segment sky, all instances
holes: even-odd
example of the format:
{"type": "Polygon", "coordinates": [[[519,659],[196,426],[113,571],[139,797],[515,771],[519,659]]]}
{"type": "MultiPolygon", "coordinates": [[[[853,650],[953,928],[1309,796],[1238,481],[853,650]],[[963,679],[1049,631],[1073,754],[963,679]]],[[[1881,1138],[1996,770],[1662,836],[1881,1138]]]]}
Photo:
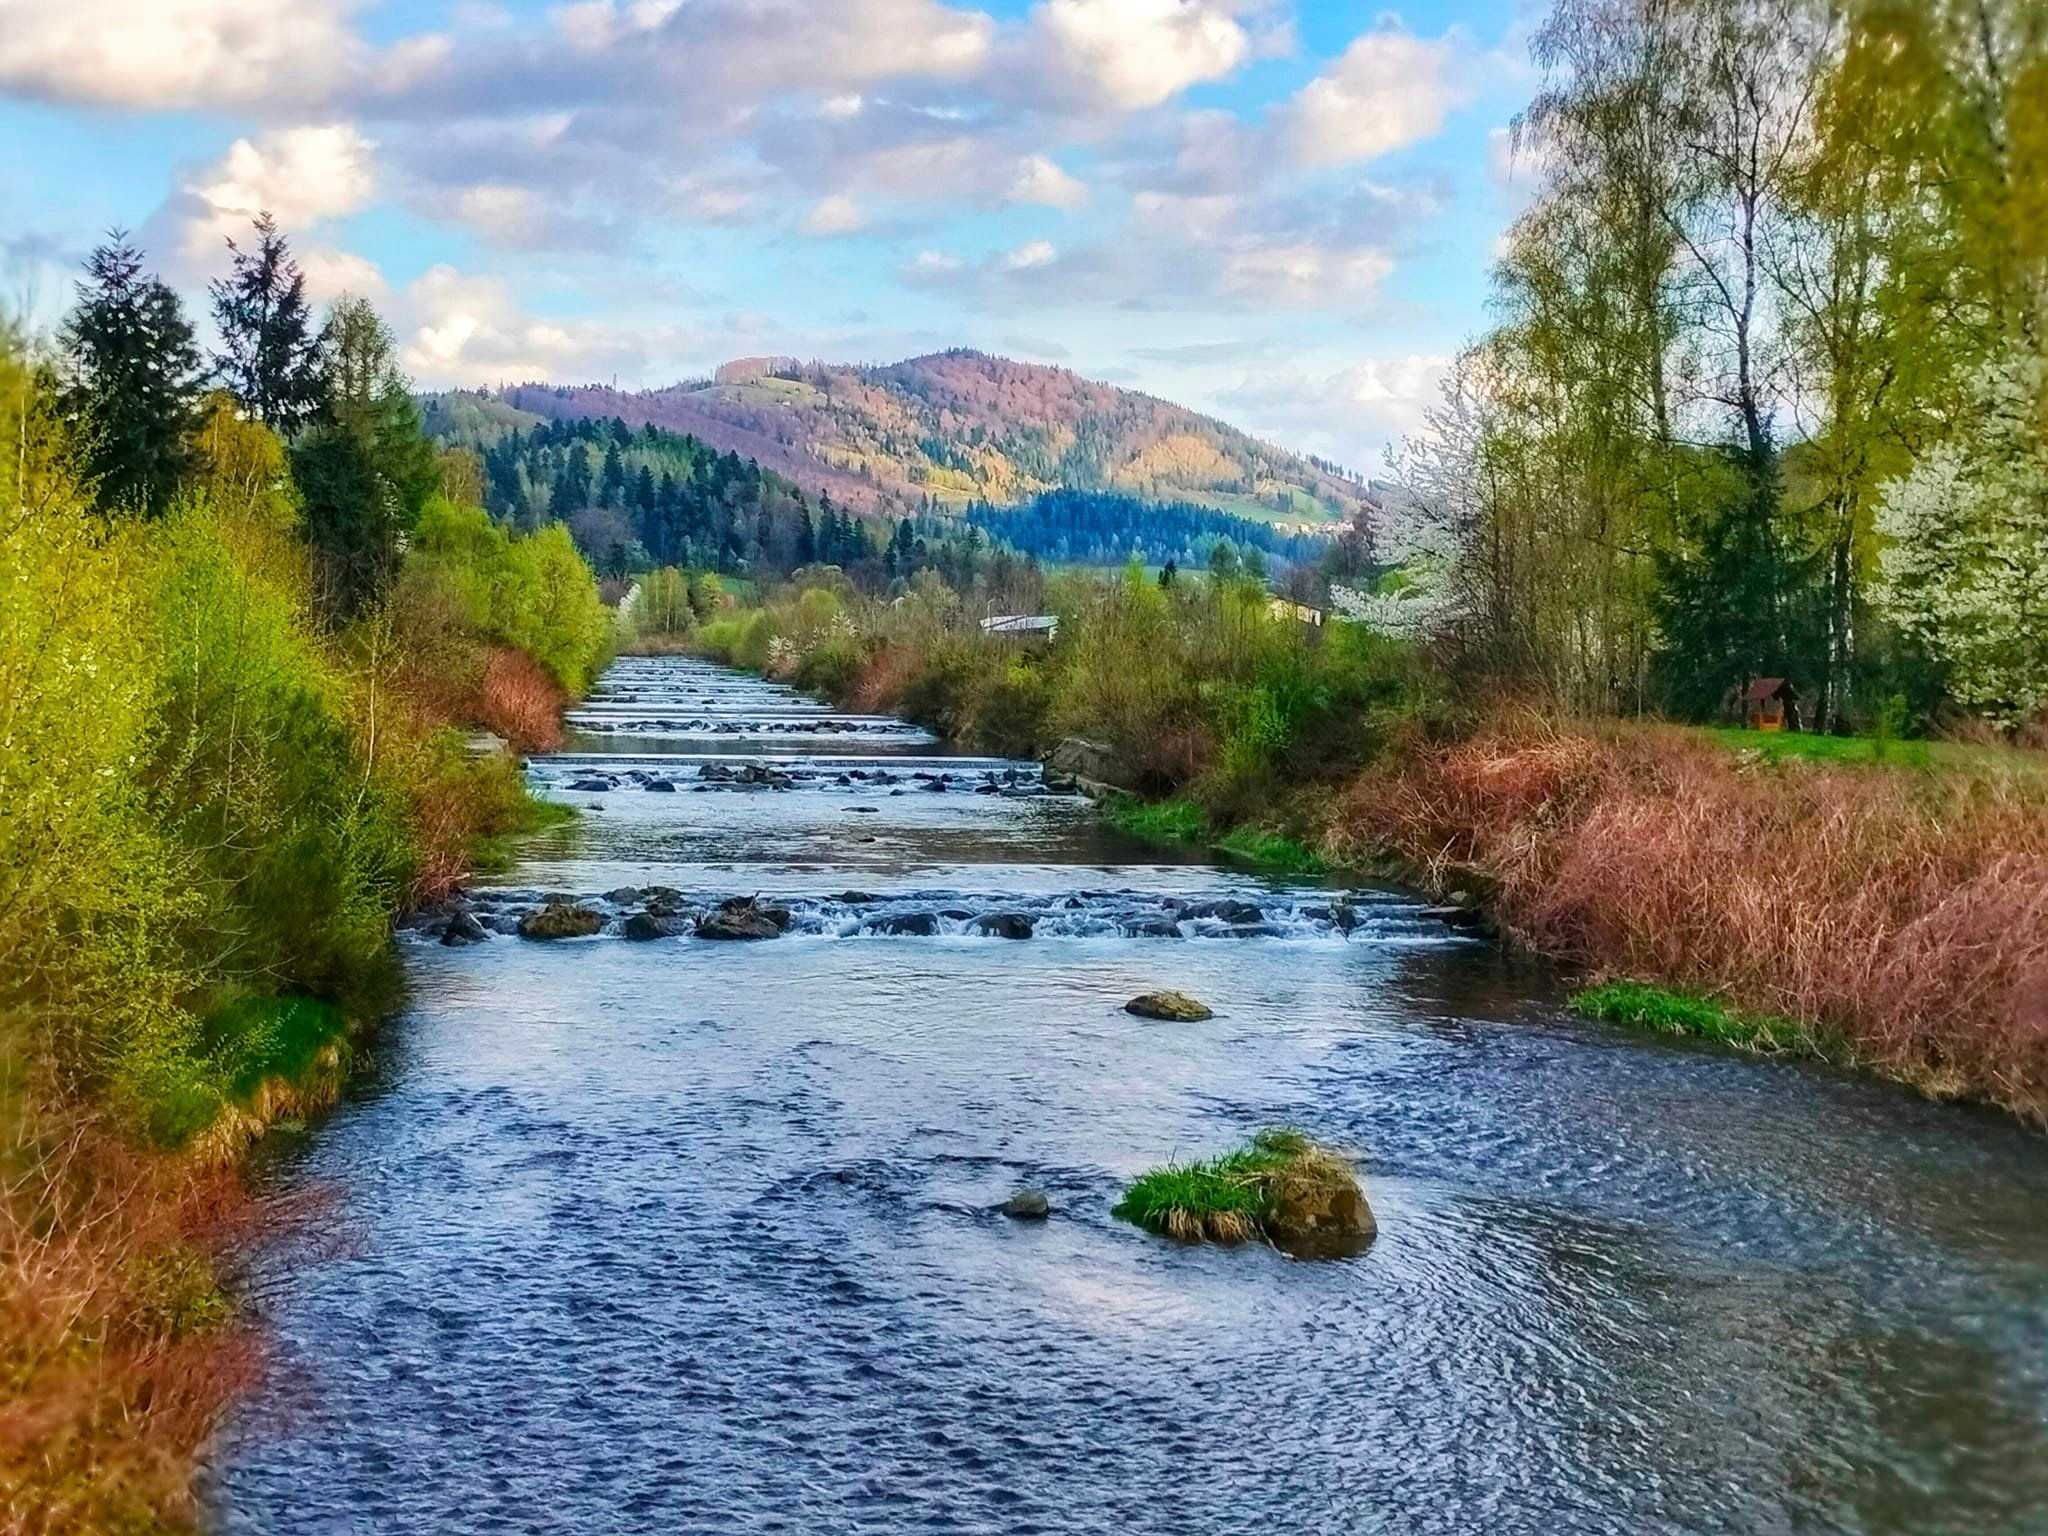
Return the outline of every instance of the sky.
{"type": "Polygon", "coordinates": [[[957,345],[1060,366],[1202,409],[1275,442],[1371,473],[1432,400],[1449,359],[1484,328],[1492,252],[1531,190],[1508,129],[1536,85],[1526,54],[1533,0],[1414,0],[1396,9],[1346,0],[145,0],[5,0],[0,62],[0,299],[48,326],[69,303],[78,262],[109,227],[129,229],[196,310],[253,213],[268,208],[289,234],[316,296],[367,295],[394,325],[404,366],[422,389],[541,380],[657,388],[754,354],[877,364],[957,345]]]}

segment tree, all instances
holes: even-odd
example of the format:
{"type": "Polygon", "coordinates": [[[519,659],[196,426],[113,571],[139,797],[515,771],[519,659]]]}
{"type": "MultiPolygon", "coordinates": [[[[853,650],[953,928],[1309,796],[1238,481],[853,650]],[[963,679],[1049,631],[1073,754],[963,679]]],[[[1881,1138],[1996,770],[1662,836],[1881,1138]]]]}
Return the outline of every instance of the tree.
{"type": "Polygon", "coordinates": [[[1949,693],[1961,703],[2007,721],[2028,718],[2048,708],[2048,432],[2048,367],[2039,356],[2017,355],[1981,369],[1971,392],[1975,409],[1965,430],[1925,455],[1908,474],[1886,488],[1878,525],[1888,542],[1883,558],[1882,603],[1897,624],[1946,668],[1949,693]]]}
{"type": "Polygon", "coordinates": [[[144,256],[123,231],[115,228],[89,258],[76,305],[59,333],[69,375],[60,406],[83,445],[97,505],[103,511],[130,510],[147,515],[161,511],[193,461],[188,439],[198,419],[200,357],[191,326],[175,293],[156,276],[143,271],[144,256]]]}
{"type": "Polygon", "coordinates": [[[269,212],[255,218],[255,248],[247,251],[230,238],[231,272],[209,284],[214,316],[223,342],[214,362],[221,379],[252,414],[287,438],[308,426],[325,404],[324,334],[313,330],[303,274],[269,212]]]}
{"type": "Polygon", "coordinates": [[[330,368],[323,391],[326,406],[317,422],[292,445],[292,464],[304,501],[305,532],[322,562],[330,611],[335,617],[350,618],[381,593],[396,569],[402,540],[440,484],[441,467],[421,425],[408,380],[396,366],[394,337],[365,299],[348,297],[335,304],[326,327],[330,368]]]}

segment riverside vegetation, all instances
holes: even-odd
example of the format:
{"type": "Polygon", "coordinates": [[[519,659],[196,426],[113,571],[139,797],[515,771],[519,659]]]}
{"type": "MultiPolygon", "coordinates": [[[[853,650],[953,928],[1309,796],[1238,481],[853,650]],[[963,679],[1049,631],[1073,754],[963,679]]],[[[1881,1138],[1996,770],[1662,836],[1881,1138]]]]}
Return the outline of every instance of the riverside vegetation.
{"type": "Polygon", "coordinates": [[[381,321],[356,300],[316,324],[285,241],[266,222],[216,293],[229,389],[204,394],[191,331],[172,296],[119,236],[98,252],[56,349],[0,336],[0,841],[0,1525],[17,1531],[100,1533],[183,1528],[193,1520],[191,1461],[228,1399],[253,1378],[261,1348],[233,1301],[237,1245],[292,1214],[251,1199],[236,1166],[250,1140],[333,1099],[369,1026],[399,997],[393,914],[449,890],[498,839],[538,818],[511,755],[470,750],[473,728],[537,746],[601,660],[612,629],[591,574],[561,529],[515,538],[443,493],[465,477],[424,439],[381,321]]]}
{"type": "Polygon", "coordinates": [[[1861,1065],[1940,1096],[1976,1098],[2048,1124],[2048,1044],[2036,1003],[2048,968],[2048,780],[2031,753],[1993,751],[1848,760],[1753,753],[1681,726],[1593,720],[1502,702],[1475,688],[1426,643],[1343,622],[1312,629],[1275,610],[1256,581],[1183,578],[1165,587],[1134,566],[1116,578],[1059,574],[1031,596],[1060,619],[1057,638],[1037,649],[983,633],[977,613],[1007,594],[961,594],[923,578],[894,600],[866,598],[835,570],[812,570],[748,608],[708,604],[685,621],[703,653],[823,692],[847,708],[899,711],[959,743],[1053,760],[1085,742],[1088,769],[1130,793],[1107,812],[1126,831],[1158,840],[1224,845],[1293,871],[1333,865],[1374,871],[1477,906],[1507,938],[1597,974],[1699,994],[1706,1004],[1594,1011],[1861,1065]]]}

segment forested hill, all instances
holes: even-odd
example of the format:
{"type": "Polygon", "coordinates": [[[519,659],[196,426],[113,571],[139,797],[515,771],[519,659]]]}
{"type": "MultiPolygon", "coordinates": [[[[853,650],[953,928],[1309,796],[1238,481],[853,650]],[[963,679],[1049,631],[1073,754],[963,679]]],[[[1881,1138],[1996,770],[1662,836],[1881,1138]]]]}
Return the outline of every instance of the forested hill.
{"type": "Polygon", "coordinates": [[[877,368],[756,358],[727,364],[713,379],[642,392],[535,384],[509,387],[488,399],[547,419],[619,418],[631,426],[658,425],[753,459],[815,494],[828,491],[839,503],[876,511],[959,510],[976,501],[1012,505],[1051,488],[1115,491],[1148,500],[1187,501],[1240,516],[1291,523],[1342,522],[1373,503],[1366,485],[1346,471],[1269,445],[1224,423],[1153,397],[1086,380],[1066,369],[1021,363],[970,351],[948,351],[877,368]]]}
{"type": "Polygon", "coordinates": [[[1229,543],[1237,552],[1255,549],[1292,564],[1309,564],[1321,559],[1330,546],[1326,537],[1289,532],[1270,523],[1233,516],[1191,503],[1148,503],[1114,492],[1056,491],[1044,493],[1019,506],[1001,507],[978,502],[968,509],[968,521],[1009,547],[1052,564],[1120,565],[1133,557],[1148,565],[1177,564],[1186,567],[1207,564],[1218,543],[1229,543]]]}
{"type": "Polygon", "coordinates": [[[490,513],[522,529],[563,522],[591,563],[605,575],[623,575],[653,566],[678,565],[752,576],[784,573],[817,562],[839,565],[877,582],[932,567],[949,579],[971,580],[986,550],[980,537],[954,520],[888,519],[857,515],[826,490],[814,495],[750,458],[653,425],[630,426],[618,418],[547,419],[486,396],[457,392],[423,400],[425,430],[442,446],[474,451],[480,483],[475,492],[490,513]]]}

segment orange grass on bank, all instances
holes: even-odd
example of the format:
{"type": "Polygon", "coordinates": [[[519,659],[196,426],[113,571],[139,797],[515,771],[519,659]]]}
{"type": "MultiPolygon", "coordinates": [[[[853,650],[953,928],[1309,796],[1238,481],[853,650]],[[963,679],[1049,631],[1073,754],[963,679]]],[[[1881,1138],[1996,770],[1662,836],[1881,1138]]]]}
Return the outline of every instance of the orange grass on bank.
{"type": "Polygon", "coordinates": [[[195,1528],[192,1467],[228,1402],[255,1382],[263,1361],[259,1334],[234,1318],[217,1279],[216,1264],[275,1215],[250,1197],[234,1170],[137,1151],[87,1115],[47,1114],[8,1129],[0,1218],[0,1530],[34,1536],[89,1536],[195,1528]]]}
{"type": "Polygon", "coordinates": [[[562,718],[569,701],[566,691],[542,665],[524,652],[510,647],[493,647],[485,661],[476,716],[484,726],[523,752],[556,751],[565,741],[562,718]]]}
{"type": "Polygon", "coordinates": [[[1795,1018],[1838,1040],[1846,1057],[1938,1096],[1988,1100],[2037,1125],[2048,1125],[2048,775],[2006,771],[1914,770],[1753,761],[1675,729],[1562,725],[1531,714],[1507,716],[1453,746],[1419,749],[1357,781],[1345,797],[1327,841],[1335,858],[1395,857],[1441,891],[1465,884],[1481,896],[1504,931],[1532,948],[1601,972],[1714,993],[1741,1010],[1795,1018]]]}

